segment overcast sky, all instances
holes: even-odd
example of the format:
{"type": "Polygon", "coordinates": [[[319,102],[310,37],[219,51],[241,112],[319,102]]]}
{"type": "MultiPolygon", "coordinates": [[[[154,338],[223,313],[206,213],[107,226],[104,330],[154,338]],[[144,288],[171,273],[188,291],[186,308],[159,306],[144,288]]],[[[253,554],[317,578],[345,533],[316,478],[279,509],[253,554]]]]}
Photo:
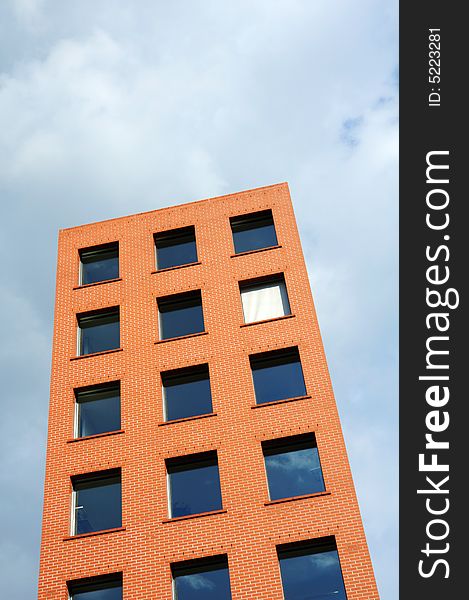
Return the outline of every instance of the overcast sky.
{"type": "Polygon", "coordinates": [[[57,229],[280,182],[289,182],[364,522],[382,600],[397,599],[397,5],[389,0],[77,0],[4,0],[0,4],[0,176],[2,276],[0,280],[2,415],[0,422],[0,512],[2,519],[0,558],[2,597],[9,600],[26,600],[36,597],[48,404],[57,229]]]}

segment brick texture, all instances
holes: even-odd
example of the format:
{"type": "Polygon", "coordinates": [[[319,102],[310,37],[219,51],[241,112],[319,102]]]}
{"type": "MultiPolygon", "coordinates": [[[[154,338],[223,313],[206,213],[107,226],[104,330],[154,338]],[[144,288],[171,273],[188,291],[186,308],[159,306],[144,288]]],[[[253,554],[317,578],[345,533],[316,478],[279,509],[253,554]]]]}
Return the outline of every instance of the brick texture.
{"type": "Polygon", "coordinates": [[[285,543],[335,535],[348,600],[374,600],[379,599],[361,520],[287,183],[63,230],[59,235],[55,320],[39,590],[39,600],[67,600],[67,580],[122,571],[125,600],[172,600],[171,563],[222,554],[228,555],[232,595],[235,600],[281,600],[283,596],[276,546],[285,543]],[[327,494],[269,505],[261,441],[304,433],[315,432],[327,494]],[[169,522],[165,459],[217,449],[224,512],[169,522]],[[112,468],[122,468],[122,530],[75,538],[70,537],[71,476],[112,468]],[[291,346],[298,346],[309,397],[256,408],[248,355],[291,346]],[[202,363],[209,363],[214,416],[163,425],[161,372],[202,363]],[[116,380],[121,380],[122,408],[122,433],[70,442],[73,437],[75,388],[116,380]],[[238,281],[284,272],[293,317],[242,327],[243,318],[238,281]],[[158,343],[157,298],[170,294],[201,289],[206,335],[158,343]],[[121,351],[76,358],[76,314],[106,307],[120,306],[121,351]],[[235,257],[229,217],[269,209],[273,212],[279,247],[235,257]],[[156,273],[153,233],[195,225],[199,264],[156,273]],[[78,287],[79,249],[119,241],[120,281],[78,287]]]}

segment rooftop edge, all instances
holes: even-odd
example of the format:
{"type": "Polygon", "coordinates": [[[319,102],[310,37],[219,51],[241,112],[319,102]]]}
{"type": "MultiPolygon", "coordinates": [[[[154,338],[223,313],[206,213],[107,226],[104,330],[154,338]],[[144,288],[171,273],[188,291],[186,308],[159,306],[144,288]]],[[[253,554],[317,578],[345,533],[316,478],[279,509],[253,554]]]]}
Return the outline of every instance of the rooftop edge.
{"type": "Polygon", "coordinates": [[[202,199],[168,206],[148,211],[140,212],[104,220],[100,221],[94,221],[71,227],[63,228],[59,228],[59,232],[65,232],[96,224],[105,223],[109,223],[111,222],[159,212],[173,209],[177,207],[182,207],[200,203],[232,197],[269,189],[286,187],[289,190],[288,181],[278,183],[244,190],[219,196],[216,196],[202,199]]]}

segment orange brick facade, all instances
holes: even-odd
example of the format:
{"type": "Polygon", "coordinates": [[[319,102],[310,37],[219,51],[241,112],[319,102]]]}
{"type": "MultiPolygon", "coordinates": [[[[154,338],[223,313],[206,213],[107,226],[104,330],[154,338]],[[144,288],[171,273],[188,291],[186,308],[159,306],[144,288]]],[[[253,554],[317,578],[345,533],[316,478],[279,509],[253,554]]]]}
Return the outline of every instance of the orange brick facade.
{"type": "Polygon", "coordinates": [[[283,593],[276,547],[281,544],[333,535],[336,539],[348,600],[377,600],[378,596],[349,466],[287,184],[277,185],[64,230],[59,234],[56,304],[39,593],[39,600],[67,600],[67,581],[122,571],[125,600],[172,600],[171,564],[183,560],[227,554],[232,594],[235,600],[282,600],[283,593]],[[312,497],[269,503],[261,442],[314,431],[320,454],[326,492],[312,497]],[[165,459],[213,450],[217,450],[224,512],[197,517],[169,520],[165,459]],[[120,530],[70,537],[71,476],[120,467],[122,474],[122,526],[120,530]],[[256,407],[248,355],[297,345],[301,358],[307,392],[306,398],[256,407]],[[161,372],[202,363],[209,363],[214,416],[163,424],[161,372]],[[74,389],[117,379],[121,382],[122,431],[89,439],[74,440],[74,389]],[[238,281],[279,273],[284,274],[293,316],[244,326],[238,281]],[[176,293],[201,289],[206,334],[159,343],[157,298],[176,293]],[[76,358],[76,314],[119,305],[121,350],[76,358]],[[278,247],[235,256],[229,218],[271,208],[278,238],[278,247]],[[195,225],[199,264],[156,273],[153,233],[195,225]],[[120,280],[82,287],[78,286],[79,249],[119,241],[120,280]]]}

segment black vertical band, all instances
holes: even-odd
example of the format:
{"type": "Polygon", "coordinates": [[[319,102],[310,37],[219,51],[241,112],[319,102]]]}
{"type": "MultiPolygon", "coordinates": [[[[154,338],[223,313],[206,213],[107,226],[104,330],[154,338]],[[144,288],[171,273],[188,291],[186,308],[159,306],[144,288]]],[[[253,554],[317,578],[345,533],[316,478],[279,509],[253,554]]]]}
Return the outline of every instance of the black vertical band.
{"type": "Polygon", "coordinates": [[[467,416],[468,395],[464,382],[464,374],[468,369],[467,335],[469,330],[463,321],[467,295],[468,259],[466,214],[469,203],[469,193],[465,190],[468,128],[463,88],[467,90],[467,29],[461,4],[429,0],[424,3],[401,3],[401,74],[400,303],[400,598],[405,599],[424,598],[428,600],[466,596],[463,574],[466,567],[467,500],[464,486],[468,471],[467,416]]]}

